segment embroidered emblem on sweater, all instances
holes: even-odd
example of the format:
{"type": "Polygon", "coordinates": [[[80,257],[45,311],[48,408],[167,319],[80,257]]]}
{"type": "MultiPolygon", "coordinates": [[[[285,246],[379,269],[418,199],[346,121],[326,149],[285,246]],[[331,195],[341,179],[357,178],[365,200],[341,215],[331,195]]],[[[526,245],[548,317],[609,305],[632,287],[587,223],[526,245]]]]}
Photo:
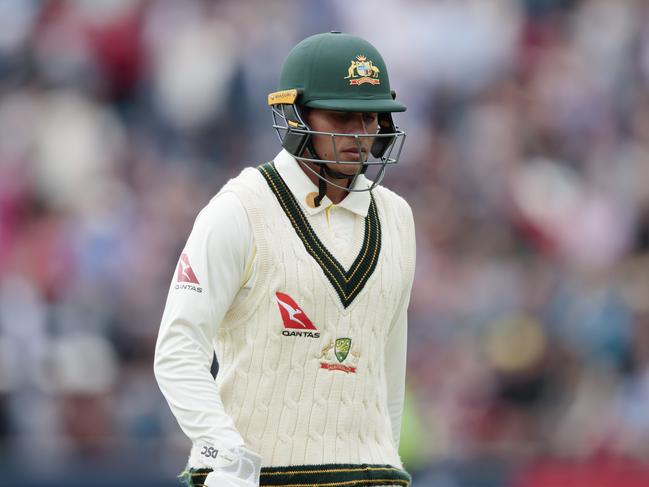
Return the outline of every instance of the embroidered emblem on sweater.
{"type": "Polygon", "coordinates": [[[320,352],[319,358],[324,360],[320,364],[322,369],[342,371],[348,373],[356,373],[357,367],[361,354],[357,347],[352,348],[352,338],[339,338],[329,342],[320,352]],[[348,359],[347,364],[342,364],[348,359]],[[334,362],[334,357],[338,362],[334,362]],[[348,356],[351,351],[351,357],[348,356]]]}
{"type": "Polygon", "coordinates": [[[335,340],[335,356],[341,364],[345,359],[350,351],[351,343],[351,338],[340,338],[335,340]]]}
{"type": "Polygon", "coordinates": [[[365,219],[365,230],[363,243],[360,251],[349,270],[345,271],[344,267],[338,262],[320,240],[311,226],[292,193],[275,168],[273,162],[269,162],[258,167],[277,199],[307,251],[318,264],[336,291],[344,307],[348,307],[362,290],[376,268],[381,248],[381,227],[377,208],[372,194],[367,217],[365,219]]]}
{"type": "Polygon", "coordinates": [[[285,336],[296,336],[312,338],[320,338],[320,333],[314,333],[310,331],[293,331],[296,330],[318,330],[306,314],[290,296],[284,293],[276,292],[276,300],[283,322],[285,330],[281,333],[285,336]]]}

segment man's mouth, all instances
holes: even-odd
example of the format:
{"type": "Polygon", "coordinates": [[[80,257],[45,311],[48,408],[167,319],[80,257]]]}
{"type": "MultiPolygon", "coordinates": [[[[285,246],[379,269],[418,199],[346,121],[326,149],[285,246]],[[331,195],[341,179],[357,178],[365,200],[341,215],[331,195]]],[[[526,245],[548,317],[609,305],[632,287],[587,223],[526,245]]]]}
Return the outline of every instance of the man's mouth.
{"type": "Polygon", "coordinates": [[[350,149],[346,149],[341,151],[341,154],[345,154],[347,157],[351,157],[355,160],[360,160],[360,156],[362,155],[362,160],[367,160],[367,153],[365,149],[361,149],[360,151],[356,148],[352,148],[350,149]]]}

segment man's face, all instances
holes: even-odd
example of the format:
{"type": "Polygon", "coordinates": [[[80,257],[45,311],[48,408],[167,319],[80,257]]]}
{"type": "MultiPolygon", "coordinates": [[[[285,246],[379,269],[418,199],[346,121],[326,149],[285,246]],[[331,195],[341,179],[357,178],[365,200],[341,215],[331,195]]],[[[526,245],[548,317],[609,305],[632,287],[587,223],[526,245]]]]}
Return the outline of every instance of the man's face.
{"type": "MultiPolygon", "coordinates": [[[[331,132],[345,134],[376,134],[379,128],[377,112],[344,112],[315,109],[309,109],[304,117],[312,130],[322,132],[331,132]]],[[[369,156],[374,137],[363,137],[356,139],[352,137],[335,137],[335,151],[332,137],[323,135],[312,135],[313,146],[319,158],[327,160],[337,160],[345,162],[361,162],[361,157],[365,162],[369,156]]],[[[350,175],[355,174],[359,169],[358,164],[331,164],[327,166],[335,171],[350,175]]]]}

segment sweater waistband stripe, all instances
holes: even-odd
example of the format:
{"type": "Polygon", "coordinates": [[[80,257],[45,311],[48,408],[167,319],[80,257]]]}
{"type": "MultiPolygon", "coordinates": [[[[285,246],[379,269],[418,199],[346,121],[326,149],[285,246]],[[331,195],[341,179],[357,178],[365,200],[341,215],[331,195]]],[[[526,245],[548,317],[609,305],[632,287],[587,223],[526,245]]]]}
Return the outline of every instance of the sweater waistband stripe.
{"type": "MultiPolygon", "coordinates": [[[[402,487],[408,487],[412,479],[407,472],[389,465],[365,464],[324,464],[322,465],[308,465],[269,467],[262,467],[260,478],[260,487],[402,487]]],[[[205,478],[212,469],[193,469],[184,473],[183,480],[191,487],[200,487],[204,484],[205,478]]]]}

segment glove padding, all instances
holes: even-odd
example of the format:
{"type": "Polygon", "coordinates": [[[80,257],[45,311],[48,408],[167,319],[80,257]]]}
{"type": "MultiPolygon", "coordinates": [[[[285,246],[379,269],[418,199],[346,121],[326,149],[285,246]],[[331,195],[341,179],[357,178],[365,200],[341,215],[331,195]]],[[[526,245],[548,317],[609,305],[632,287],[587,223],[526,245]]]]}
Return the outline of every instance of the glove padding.
{"type": "Polygon", "coordinates": [[[239,456],[227,465],[220,465],[207,475],[204,484],[205,487],[259,487],[259,481],[261,466],[261,456],[242,446],[239,450],[239,456]]]}

